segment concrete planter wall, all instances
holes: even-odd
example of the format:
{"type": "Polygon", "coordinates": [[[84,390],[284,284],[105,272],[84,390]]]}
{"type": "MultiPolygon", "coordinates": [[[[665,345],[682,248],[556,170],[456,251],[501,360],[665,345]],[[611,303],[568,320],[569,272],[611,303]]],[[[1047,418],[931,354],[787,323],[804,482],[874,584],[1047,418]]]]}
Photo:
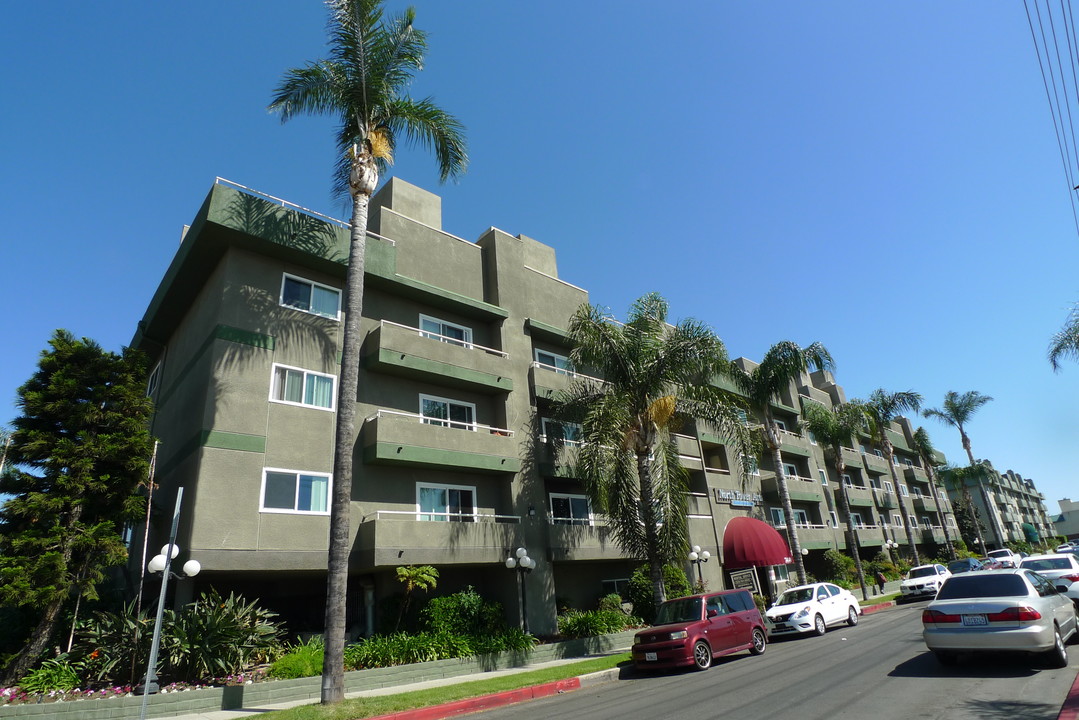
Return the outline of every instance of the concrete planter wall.
{"type": "MultiPolygon", "coordinates": [[[[538,646],[531,654],[509,652],[478,657],[453,659],[349,672],[345,676],[346,692],[357,692],[516,667],[564,658],[581,657],[630,647],[635,630],[631,630],[611,635],[567,641],[538,646]]],[[[213,711],[263,707],[278,703],[301,700],[318,701],[321,691],[321,677],[312,677],[290,680],[270,681],[241,686],[202,689],[150,696],[147,717],[160,718],[213,711]]],[[[142,697],[125,697],[84,701],[0,706],[0,720],[31,718],[70,720],[111,720],[137,717],[142,704],[142,697]]]]}

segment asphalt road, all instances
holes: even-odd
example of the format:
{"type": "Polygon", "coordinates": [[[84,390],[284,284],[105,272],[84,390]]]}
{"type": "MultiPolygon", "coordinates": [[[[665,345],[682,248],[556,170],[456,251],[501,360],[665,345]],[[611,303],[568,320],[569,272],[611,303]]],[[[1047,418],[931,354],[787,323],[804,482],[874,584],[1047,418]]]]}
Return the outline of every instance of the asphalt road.
{"type": "Polygon", "coordinates": [[[742,653],[717,661],[709,671],[639,675],[580,691],[482,713],[483,720],[546,720],[553,717],[595,720],[685,719],[761,720],[765,718],[811,720],[1055,720],[1079,669],[1079,646],[1074,638],[1069,647],[1070,663],[1068,669],[1048,669],[1038,661],[1006,656],[972,658],[951,669],[940,666],[921,640],[920,615],[924,601],[867,615],[858,626],[833,628],[823,637],[795,638],[773,643],[761,658],[742,653]]]}

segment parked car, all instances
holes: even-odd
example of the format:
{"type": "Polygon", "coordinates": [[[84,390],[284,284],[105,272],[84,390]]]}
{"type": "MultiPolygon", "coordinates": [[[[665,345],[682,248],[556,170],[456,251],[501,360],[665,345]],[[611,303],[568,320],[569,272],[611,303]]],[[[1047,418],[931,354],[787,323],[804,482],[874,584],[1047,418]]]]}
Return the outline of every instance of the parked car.
{"type": "Polygon", "coordinates": [[[857,625],[862,611],[855,596],[847,590],[830,583],[816,583],[790,588],[783,592],[766,612],[767,629],[770,636],[776,636],[806,633],[825,634],[827,628],[845,621],[850,626],[857,625]]]}
{"type": "Polygon", "coordinates": [[[632,655],[636,668],[645,670],[693,665],[698,671],[709,668],[714,658],[746,650],[755,655],[763,654],[768,646],[764,621],[749,592],[745,590],[732,590],[691,596],[665,601],[657,610],[654,626],[635,633],[632,655]]]}
{"type": "Polygon", "coordinates": [[[933,564],[929,565],[923,565],[912,568],[906,578],[899,584],[903,599],[907,600],[929,596],[935,596],[943,583],[952,573],[944,566],[940,564],[933,564]]]}
{"type": "Polygon", "coordinates": [[[1059,553],[1068,552],[1072,551],[1076,547],[1072,542],[1067,542],[1060,545],[1055,548],[1055,552],[1059,553]]]}
{"type": "Polygon", "coordinates": [[[1006,568],[1014,568],[1018,566],[1022,558],[1019,554],[1007,548],[989,551],[986,556],[996,559],[1006,568]]]}
{"type": "Polygon", "coordinates": [[[978,560],[981,562],[983,570],[994,570],[1001,569],[1004,567],[1000,560],[989,557],[985,557],[978,560]]]}
{"type": "Polygon", "coordinates": [[[1068,661],[1066,643],[1079,629],[1075,607],[1070,599],[1058,591],[1051,581],[1028,569],[1004,569],[992,572],[976,571],[953,576],[944,583],[937,596],[922,613],[924,643],[943,665],[954,665],[960,653],[1001,652],[1040,653],[1052,667],[1067,667],[1068,661]]]}
{"type": "Polygon", "coordinates": [[[1020,562],[1020,567],[1037,572],[1048,579],[1073,601],[1079,609],[1079,557],[1071,553],[1036,555],[1025,558],[1020,562]]]}
{"type": "Polygon", "coordinates": [[[947,568],[952,575],[972,571],[979,570],[983,568],[982,562],[974,558],[964,558],[947,563],[947,568]]]}

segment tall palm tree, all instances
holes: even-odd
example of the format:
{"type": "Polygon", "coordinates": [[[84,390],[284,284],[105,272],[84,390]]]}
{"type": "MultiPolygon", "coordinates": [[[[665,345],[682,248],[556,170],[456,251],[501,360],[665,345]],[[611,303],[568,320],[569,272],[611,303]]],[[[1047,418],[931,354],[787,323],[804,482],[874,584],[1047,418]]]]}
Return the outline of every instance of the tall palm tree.
{"type": "Polygon", "coordinates": [[[338,702],[344,698],[344,647],[355,414],[360,355],[365,249],[369,202],[381,174],[391,161],[399,138],[434,150],[442,180],[462,174],[468,162],[462,124],[428,98],[415,100],[406,95],[409,82],[421,68],[426,48],[426,34],[413,27],[414,9],[408,9],[398,17],[383,22],[381,0],[327,0],[330,13],[328,58],[286,71],[268,109],[280,113],[283,122],[299,114],[331,115],[340,119],[337,143],[340,154],[334,178],[334,191],[351,197],[352,206],[349,255],[345,292],[345,319],[335,432],[325,631],[325,657],[321,702],[338,702]]]}
{"type": "Polygon", "coordinates": [[[834,361],[826,348],[820,342],[815,342],[803,349],[794,342],[782,341],[774,345],[767,351],[760,364],[748,372],[732,362],[730,373],[738,389],[746,395],[751,406],[760,414],[764,421],[761,429],[764,442],[771,454],[775,470],[776,484],[784,514],[788,536],[800,584],[805,584],[807,579],[781,455],[781,437],[771,403],[786,389],[803,374],[811,370],[834,370],[834,361]]]}
{"type": "MultiPolygon", "coordinates": [[[[922,414],[928,418],[934,418],[954,427],[960,432],[962,445],[968,456],[970,467],[976,466],[976,462],[972,452],[970,439],[966,432],[965,427],[977,410],[994,399],[975,390],[960,394],[954,391],[947,391],[942,408],[927,408],[922,414]]],[[[998,524],[984,480],[985,473],[974,473],[973,476],[976,480],[995,535],[1003,541],[1005,537],[1003,530],[998,524]]]]}
{"type": "Polygon", "coordinates": [[[1048,352],[1048,359],[1055,372],[1060,370],[1060,360],[1067,357],[1079,360],[1079,302],[1070,311],[1062,329],[1051,337],[1048,352]]]}
{"type": "Polygon", "coordinates": [[[709,328],[694,320],[684,320],[673,326],[667,323],[668,303],[654,292],[635,301],[623,325],[599,308],[583,304],[570,319],[569,333],[574,345],[570,358],[574,366],[596,369],[604,381],[576,380],[562,398],[560,416],[579,421],[582,427],[577,469],[595,508],[606,515],[615,540],[627,555],[647,560],[655,603],[666,600],[662,566],[684,560],[688,548],[686,506],[688,479],[671,434],[681,420],[698,419],[730,439],[739,452],[751,452],[750,435],[741,422],[737,401],[710,381],[727,372],[728,362],[723,344],[709,328]]]}
{"type": "MultiPolygon", "coordinates": [[[[889,393],[880,388],[872,392],[868,400],[861,404],[870,422],[870,435],[874,443],[881,447],[887,459],[894,486],[898,489],[900,484],[895,462],[894,447],[888,435],[891,423],[905,412],[916,412],[920,409],[922,398],[917,392],[911,391],[889,393]]],[[[903,493],[896,492],[904,527],[914,564],[919,566],[920,560],[903,493]]]]}
{"type": "MultiPolygon", "coordinates": [[[[931,487],[936,488],[940,487],[940,479],[936,470],[936,462],[934,458],[936,451],[927,432],[923,427],[919,426],[913,436],[914,448],[919,455],[925,468],[930,480],[931,487]]],[[[942,525],[946,540],[950,560],[956,560],[956,554],[950,535],[943,509],[939,509],[942,525]]]]}
{"type": "Polygon", "coordinates": [[[848,546],[854,560],[863,599],[868,600],[868,594],[860,554],[857,530],[852,520],[847,485],[842,479],[846,471],[846,465],[842,450],[843,446],[851,441],[852,436],[865,428],[866,420],[864,410],[856,403],[843,403],[828,409],[816,403],[806,403],[803,414],[803,425],[823,447],[826,456],[831,456],[839,480],[841,508],[847,527],[848,546]]]}

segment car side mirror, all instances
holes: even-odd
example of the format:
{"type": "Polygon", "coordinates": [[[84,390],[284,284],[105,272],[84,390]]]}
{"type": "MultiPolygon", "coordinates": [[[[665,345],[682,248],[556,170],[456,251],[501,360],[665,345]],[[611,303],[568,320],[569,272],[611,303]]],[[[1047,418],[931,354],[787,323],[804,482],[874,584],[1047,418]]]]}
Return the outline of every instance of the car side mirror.
{"type": "Polygon", "coordinates": [[[1059,593],[1063,594],[1067,593],[1070,589],[1070,585],[1056,585],[1055,588],[1059,593]]]}
{"type": "Polygon", "coordinates": [[[713,608],[709,608],[706,612],[706,617],[710,619],[718,616],[718,611],[713,608]]]}

